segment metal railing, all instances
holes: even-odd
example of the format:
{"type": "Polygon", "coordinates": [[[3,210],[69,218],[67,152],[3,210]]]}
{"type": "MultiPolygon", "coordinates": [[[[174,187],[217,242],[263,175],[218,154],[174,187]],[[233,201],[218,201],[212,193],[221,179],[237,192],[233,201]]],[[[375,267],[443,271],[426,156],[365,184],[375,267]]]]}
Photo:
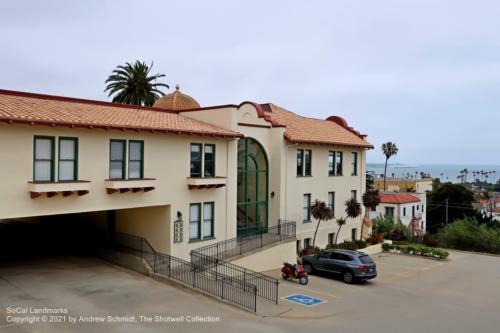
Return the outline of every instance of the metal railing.
{"type": "Polygon", "coordinates": [[[251,283],[250,280],[246,282],[217,270],[207,269],[208,266],[202,267],[192,262],[189,262],[179,258],[156,251],[147,240],[141,237],[131,235],[117,232],[114,238],[113,247],[118,250],[134,254],[144,259],[148,264],[155,275],[172,279],[220,298],[225,301],[238,305],[255,312],[257,303],[257,286],[251,283]]]}
{"type": "Polygon", "coordinates": [[[200,248],[191,251],[191,261],[195,266],[201,270],[213,270],[224,275],[245,283],[249,282],[257,287],[257,296],[278,303],[279,298],[278,293],[279,283],[278,279],[245,268],[225,261],[230,258],[265,246],[271,244],[281,242],[286,240],[295,239],[296,233],[295,222],[279,220],[278,225],[268,228],[266,233],[262,232],[258,234],[249,236],[231,239],[200,248]]]}
{"type": "Polygon", "coordinates": [[[237,237],[199,248],[194,250],[196,252],[210,257],[214,257],[220,260],[225,260],[266,246],[272,244],[296,238],[296,224],[292,221],[279,220],[278,225],[262,230],[255,234],[242,237],[237,237]]]}

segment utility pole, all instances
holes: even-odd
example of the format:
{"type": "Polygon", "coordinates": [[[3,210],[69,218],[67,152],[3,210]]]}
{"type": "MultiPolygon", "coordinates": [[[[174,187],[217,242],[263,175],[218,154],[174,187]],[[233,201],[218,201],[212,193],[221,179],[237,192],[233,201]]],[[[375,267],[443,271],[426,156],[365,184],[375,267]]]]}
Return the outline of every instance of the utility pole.
{"type": "Polygon", "coordinates": [[[446,199],[445,202],[446,206],[445,217],[445,227],[447,227],[448,221],[448,199],[446,199]]]}

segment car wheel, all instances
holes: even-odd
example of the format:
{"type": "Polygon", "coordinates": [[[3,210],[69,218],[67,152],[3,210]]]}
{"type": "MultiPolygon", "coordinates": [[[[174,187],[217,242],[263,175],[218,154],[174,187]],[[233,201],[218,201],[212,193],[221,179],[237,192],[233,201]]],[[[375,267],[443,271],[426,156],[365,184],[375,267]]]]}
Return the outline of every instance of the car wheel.
{"type": "Polygon", "coordinates": [[[351,271],[344,271],[342,275],[342,278],[345,283],[349,284],[353,283],[354,279],[354,277],[351,271]]]}
{"type": "Polygon", "coordinates": [[[306,277],[302,277],[299,279],[299,283],[302,285],[307,285],[308,283],[308,278],[306,277]]]}
{"type": "Polygon", "coordinates": [[[313,273],[313,267],[309,264],[304,264],[304,271],[309,274],[313,273]]]}
{"type": "Polygon", "coordinates": [[[283,279],[288,280],[288,274],[284,273],[282,273],[282,275],[283,279]]]}

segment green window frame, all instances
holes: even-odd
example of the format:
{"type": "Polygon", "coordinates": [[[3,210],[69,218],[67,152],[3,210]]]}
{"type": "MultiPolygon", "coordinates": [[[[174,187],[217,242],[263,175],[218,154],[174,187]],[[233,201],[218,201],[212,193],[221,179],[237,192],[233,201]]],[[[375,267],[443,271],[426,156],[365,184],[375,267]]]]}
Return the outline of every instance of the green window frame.
{"type": "Polygon", "coordinates": [[[307,176],[311,176],[312,174],[312,150],[308,149],[304,150],[304,175],[307,176]]]}
{"type": "Polygon", "coordinates": [[[201,207],[201,203],[192,203],[190,204],[189,215],[189,239],[190,241],[197,240],[201,240],[201,207]]]}
{"type": "Polygon", "coordinates": [[[121,180],[125,179],[126,171],[126,140],[110,139],[110,150],[109,179],[121,180]],[[120,150],[113,150],[113,146],[118,146],[116,145],[122,145],[120,150]],[[115,174],[119,169],[120,174],[115,174]],[[121,156],[117,156],[117,154],[120,155],[119,152],[121,152],[121,156]],[[118,166],[120,168],[115,168],[118,166]]]}
{"type": "Polygon", "coordinates": [[[342,176],[343,174],[343,152],[339,151],[336,151],[335,160],[335,175],[338,176],[342,176]]]}
{"type": "Polygon", "coordinates": [[[297,176],[304,176],[304,150],[302,149],[297,149],[297,168],[296,172],[297,176]]]}
{"type": "Polygon", "coordinates": [[[334,233],[329,233],[328,236],[328,243],[329,245],[333,245],[334,243],[335,237],[335,233],[333,232],[334,233]]]}
{"type": "Polygon", "coordinates": [[[333,151],[329,151],[328,154],[328,175],[330,176],[334,176],[335,174],[335,152],[333,151]]]}
{"type": "Polygon", "coordinates": [[[311,222],[311,194],[309,193],[303,195],[303,223],[311,222]]]}
{"type": "Polygon", "coordinates": [[[190,148],[190,177],[202,177],[202,151],[203,145],[199,143],[191,143],[190,148]]]}
{"type": "Polygon", "coordinates": [[[33,151],[33,181],[36,182],[38,181],[43,182],[53,182],[55,179],[55,137],[51,136],[34,136],[33,151]],[[39,142],[48,141],[49,147],[48,145],[49,150],[48,155],[41,152],[42,148],[38,143],[39,142]],[[48,165],[48,177],[42,177],[41,173],[48,165]]]}
{"type": "Polygon", "coordinates": [[[128,179],[144,179],[144,141],[140,140],[129,140],[128,148],[129,152],[128,157],[128,179]],[[139,152],[134,150],[139,149],[139,152]]]}
{"type": "Polygon", "coordinates": [[[215,203],[213,202],[206,202],[204,203],[203,204],[203,228],[202,239],[214,238],[214,213],[215,213],[214,209],[215,203]]]}
{"type": "Polygon", "coordinates": [[[328,193],[328,206],[330,209],[332,213],[332,217],[336,216],[335,215],[335,192],[333,191],[329,192],[328,193]]]}
{"type": "Polygon", "coordinates": [[[78,138],[74,137],[59,137],[58,144],[58,181],[74,181],[78,180],[78,138]],[[66,152],[65,149],[72,146],[72,152],[66,152]],[[69,174],[66,169],[71,169],[69,174]],[[67,146],[66,144],[71,144],[71,146],[67,146]]]}
{"type": "Polygon", "coordinates": [[[358,153],[356,152],[352,152],[352,171],[351,175],[353,176],[357,176],[358,174],[358,153]]]}
{"type": "Polygon", "coordinates": [[[205,144],[203,150],[203,176],[206,177],[215,177],[215,169],[216,149],[216,145],[214,144],[205,144]]]}
{"type": "Polygon", "coordinates": [[[310,238],[305,238],[304,241],[304,247],[305,249],[311,246],[311,238],[309,237],[310,238]]]}
{"type": "Polygon", "coordinates": [[[357,228],[352,228],[351,231],[351,240],[354,241],[357,239],[357,228]]]}

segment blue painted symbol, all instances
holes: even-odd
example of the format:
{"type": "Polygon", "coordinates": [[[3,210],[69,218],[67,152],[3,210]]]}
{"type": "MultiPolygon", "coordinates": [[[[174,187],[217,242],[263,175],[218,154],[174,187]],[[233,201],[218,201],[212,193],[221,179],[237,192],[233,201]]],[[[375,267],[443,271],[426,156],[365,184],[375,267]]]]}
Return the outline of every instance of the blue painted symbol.
{"type": "Polygon", "coordinates": [[[305,295],[299,294],[293,294],[295,295],[290,295],[284,298],[287,300],[293,302],[298,303],[305,306],[313,306],[325,302],[324,300],[305,295]]]}

